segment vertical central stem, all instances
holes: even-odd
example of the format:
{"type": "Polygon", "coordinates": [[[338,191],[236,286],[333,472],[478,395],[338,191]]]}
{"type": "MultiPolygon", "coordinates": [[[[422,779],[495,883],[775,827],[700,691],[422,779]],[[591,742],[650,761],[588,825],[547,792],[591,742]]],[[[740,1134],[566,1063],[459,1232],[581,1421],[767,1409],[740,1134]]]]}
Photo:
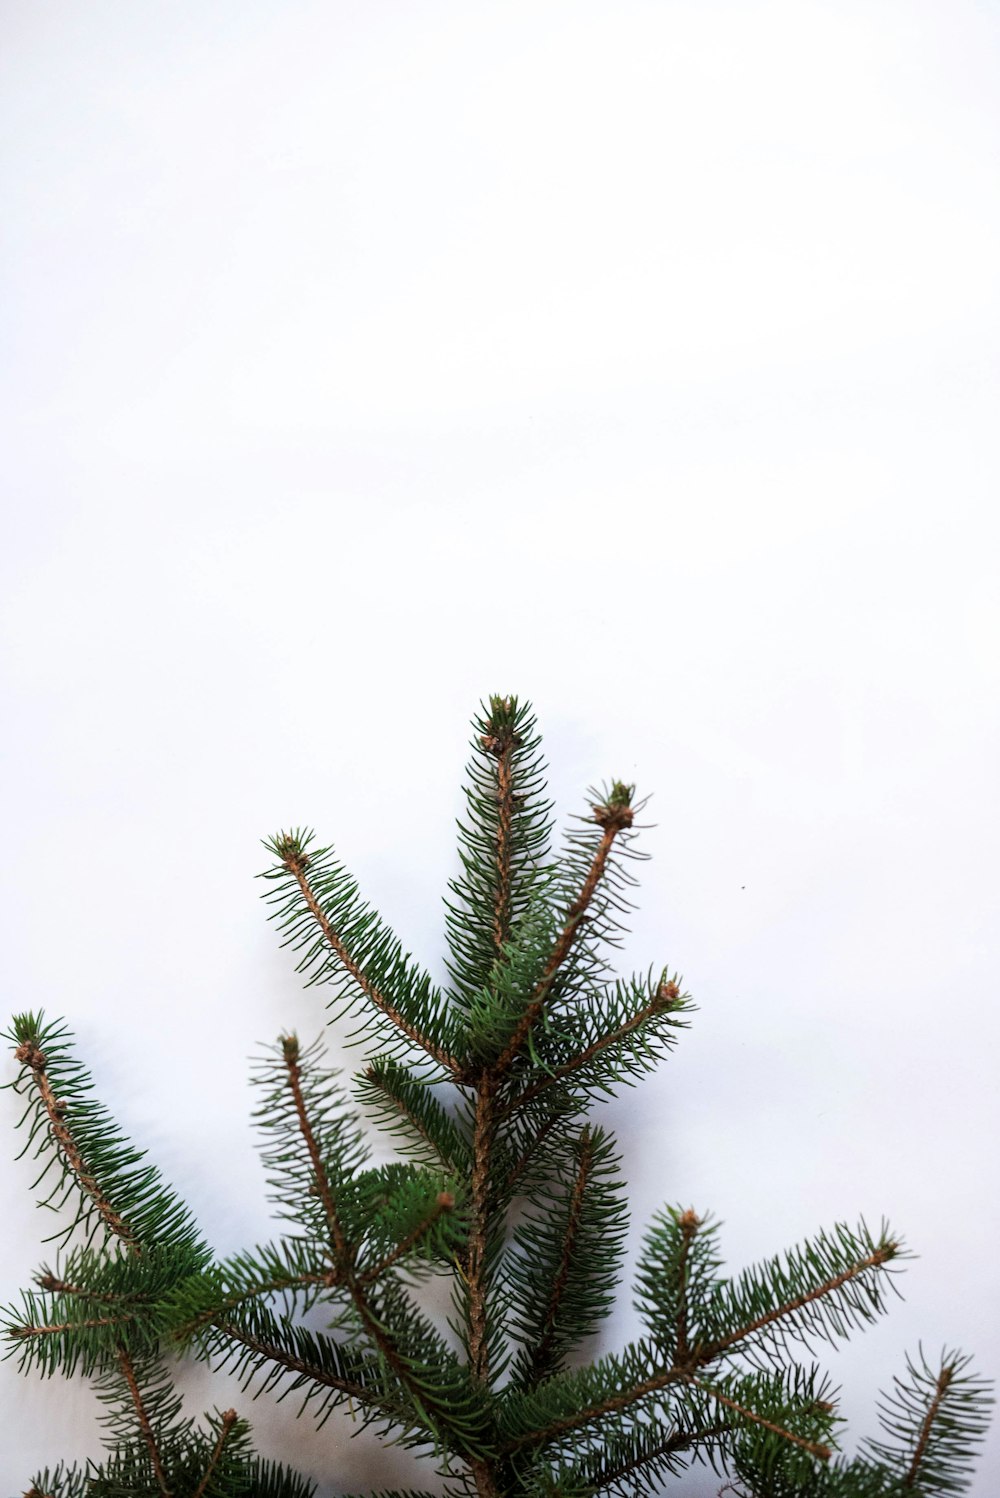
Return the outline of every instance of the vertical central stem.
{"type": "Polygon", "coordinates": [[[470,1364],[474,1379],[486,1383],[489,1373],[486,1296],[486,1264],[490,1174],[490,1158],[494,1129],[494,1084],[488,1073],[479,1083],[476,1104],[471,1187],[471,1225],[468,1260],[469,1308],[469,1346],[470,1364]]]}

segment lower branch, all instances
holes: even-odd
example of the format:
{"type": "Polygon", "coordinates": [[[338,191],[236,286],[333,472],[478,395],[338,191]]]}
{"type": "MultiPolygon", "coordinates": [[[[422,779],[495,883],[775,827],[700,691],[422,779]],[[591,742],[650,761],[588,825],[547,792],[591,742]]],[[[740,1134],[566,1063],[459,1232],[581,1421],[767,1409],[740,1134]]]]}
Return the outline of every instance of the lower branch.
{"type": "Polygon", "coordinates": [[[229,1409],[223,1413],[221,1429],[207,1467],[192,1498],[204,1498],[213,1475],[217,1469],[238,1417],[235,1410],[229,1409]]]}
{"type": "Polygon", "coordinates": [[[142,1400],[133,1365],[124,1347],[119,1346],[118,1351],[119,1366],[128,1388],[135,1410],[141,1434],[148,1451],[153,1470],[162,1498],[171,1498],[170,1490],[167,1484],[156,1440],[142,1400]]]}

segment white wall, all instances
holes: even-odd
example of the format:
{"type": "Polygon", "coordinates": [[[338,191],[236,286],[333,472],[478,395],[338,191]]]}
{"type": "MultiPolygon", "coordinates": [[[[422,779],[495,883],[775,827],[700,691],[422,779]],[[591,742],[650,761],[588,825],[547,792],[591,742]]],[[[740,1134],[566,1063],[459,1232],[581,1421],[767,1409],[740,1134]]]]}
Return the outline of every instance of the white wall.
{"type": "MultiPolygon", "coordinates": [[[[106,1101],[188,1198],[221,1253],[270,1233],[247,1117],[246,1057],[285,1026],[320,1030],[321,998],[303,993],[258,903],[259,836],[304,820],[334,839],[371,896],[436,972],[468,716],[484,693],[514,690],[537,703],[563,814],[591,781],[617,774],[655,792],[641,907],[623,964],[679,966],[702,1011],[663,1073],[610,1109],[633,1173],[635,1233],[664,1199],[716,1211],[734,1267],[841,1218],[890,1216],[918,1252],[898,1311],[834,1360],[855,1438],[874,1425],[873,1399],[912,1348],[960,1344],[997,1375],[995,1146],[998,670],[996,401],[1000,16],[972,0],[833,3],[314,3],[6,0],[2,70],[5,470],[5,1010],[42,1006],[71,1020],[106,1101]]],[[[23,1380],[1,1367],[3,1491],[21,1491],[36,1465],[97,1450],[93,1397],[80,1385],[23,1380]]],[[[327,1494],[407,1480],[410,1458],[346,1440],[344,1421],[315,1437],[263,1400],[251,1409],[267,1451],[295,1458],[327,1494]]],[[[4,1094],[0,1298],[12,1300],[42,1256],[26,1161],[13,1165],[15,1100],[4,1094]]],[[[996,1436],[971,1491],[986,1498],[1000,1479],[996,1436]]],[[[247,1402],[196,1372],[192,1400],[247,1402]]],[[[627,1293],[612,1342],[633,1328],[627,1293]]]]}

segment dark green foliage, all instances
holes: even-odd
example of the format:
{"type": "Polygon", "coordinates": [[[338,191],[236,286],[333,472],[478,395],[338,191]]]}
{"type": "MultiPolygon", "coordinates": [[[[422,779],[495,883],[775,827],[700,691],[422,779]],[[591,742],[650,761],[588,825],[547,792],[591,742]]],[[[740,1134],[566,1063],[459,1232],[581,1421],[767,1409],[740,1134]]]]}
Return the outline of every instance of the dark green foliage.
{"type": "MultiPolygon", "coordinates": [[[[375,1049],[346,1088],[325,1062],[323,1047],[284,1034],[255,1067],[263,1164],[281,1230],[275,1240],[214,1261],[180,1202],[90,1095],[91,1085],[63,1027],[20,1015],[11,1030],[28,1143],[41,1163],[47,1205],[63,1212],[59,1257],[5,1315],[9,1350],[22,1370],[92,1377],[106,1413],[104,1462],[38,1474],[31,1498],[309,1498],[311,1484],[255,1455],[248,1423],[233,1410],[185,1416],[175,1384],[175,1359],[184,1353],[236,1374],[246,1393],[273,1398],[320,1426],[342,1405],[362,1427],[414,1450],[447,1478],[447,1498],[590,1498],[675,1492],[690,1461],[707,1462],[745,1498],[943,1498],[964,1490],[990,1398],[957,1353],[911,1367],[882,1407],[883,1434],[850,1460],[839,1455],[836,1398],[810,1354],[870,1323],[885,1310],[904,1251],[895,1235],[839,1225],[786,1253],[727,1277],[713,1220],[681,1206],[664,1207],[645,1234],[634,1286],[645,1333],[619,1351],[593,1355],[621,1277],[628,1217],[626,1182],[613,1136],[586,1118],[590,1103],[636,1081],[666,1056],[689,1021],[690,1002],[668,969],[616,980],[606,964],[621,935],[638,852],[634,787],[617,780],[595,791],[559,859],[550,854],[551,819],[536,728],[528,705],[492,697],[476,719],[460,839],[461,870],[446,899],[449,989],[438,988],[366,903],[333,852],[299,829],[269,839],[268,901],[308,983],[333,987],[332,1009],[375,1049]],[[426,1314],[423,1285],[441,1274],[453,1284],[450,1337],[426,1314]],[[350,1093],[396,1146],[398,1159],[372,1164],[350,1093]]],[[[430,1498],[417,1491],[371,1498],[430,1498]]]]}

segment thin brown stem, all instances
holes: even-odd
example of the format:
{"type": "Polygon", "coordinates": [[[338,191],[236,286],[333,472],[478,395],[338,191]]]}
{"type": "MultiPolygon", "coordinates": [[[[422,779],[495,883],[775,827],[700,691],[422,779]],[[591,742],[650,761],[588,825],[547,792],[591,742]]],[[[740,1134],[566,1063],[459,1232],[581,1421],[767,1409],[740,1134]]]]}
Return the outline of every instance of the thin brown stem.
{"type": "Polygon", "coordinates": [[[14,1340],[27,1340],[34,1337],[51,1335],[68,1332],[74,1332],[106,1326],[116,1326],[135,1319],[131,1312],[118,1316],[95,1317],[82,1320],[50,1324],[29,1324],[9,1329],[7,1335],[14,1340]]]}
{"type": "Polygon", "coordinates": [[[825,1461],[829,1460],[832,1454],[831,1448],[821,1443],[812,1442],[789,1431],[774,1422],[770,1421],[738,1403],[711,1386],[693,1377],[689,1377],[687,1381],[738,1415],[780,1436],[792,1444],[825,1461]]]}
{"type": "Polygon", "coordinates": [[[513,1191],[534,1155],[558,1121],[558,1117],[553,1115],[542,1127],[530,1145],[526,1148],[509,1173],[505,1182],[505,1190],[508,1194],[513,1191]]]}
{"type": "Polygon", "coordinates": [[[922,1464],[934,1422],[937,1417],[943,1399],[952,1380],[954,1369],[945,1365],[938,1376],[933,1399],[921,1427],[913,1458],[904,1480],[904,1487],[912,1489],[916,1484],[920,1468],[922,1464]]]}
{"type": "Polygon", "coordinates": [[[451,1193],[443,1191],[438,1195],[434,1208],[392,1251],[376,1264],[370,1267],[358,1276],[358,1283],[363,1286],[369,1285],[394,1264],[404,1257],[407,1252],[427,1234],[438,1220],[455,1207],[455,1198],[451,1193]]]}
{"type": "Polygon", "coordinates": [[[203,1327],[213,1324],[221,1314],[261,1295],[314,1286],[332,1288],[341,1282],[341,1276],[335,1269],[319,1273],[309,1273],[297,1275],[275,1276],[268,1280],[262,1280],[250,1288],[224,1297],[221,1301],[174,1329],[172,1336],[179,1341],[191,1336],[203,1327]]]}
{"type": "Polygon", "coordinates": [[[381,1093],[393,1106],[396,1111],[432,1150],[439,1160],[449,1169],[453,1169],[455,1162],[443,1153],[439,1146],[418,1117],[409,1110],[405,1104],[388,1088],[383,1084],[373,1066],[368,1066],[365,1075],[369,1083],[378,1087],[381,1093]]]}
{"type": "Polygon", "coordinates": [[[477,1093],[473,1145],[473,1165],[471,1183],[471,1219],[469,1239],[467,1280],[468,1284],[469,1356],[473,1377],[484,1383],[488,1378],[488,1347],[485,1275],[488,1225],[490,1160],[494,1133],[494,1095],[492,1082],[488,1075],[481,1080],[477,1093]]]}
{"type": "Polygon", "coordinates": [[[350,1269],[350,1252],[339,1220],[327,1171],[308,1114],[302,1089],[297,1042],[290,1038],[284,1042],[284,1058],[300,1132],[306,1145],[312,1166],[316,1193],[322,1204],[338,1264],[344,1272],[350,1269]]]}
{"type": "Polygon", "coordinates": [[[108,1229],[138,1255],[141,1250],[135,1235],[102,1191],[96,1179],[88,1169],[71,1131],[64,1121],[65,1107],[55,1095],[46,1071],[46,1057],[36,1044],[29,1041],[19,1046],[15,1052],[16,1059],[30,1067],[49,1121],[49,1128],[66,1162],[82,1191],[90,1198],[108,1229]]]}
{"type": "Polygon", "coordinates": [[[537,1445],[551,1440],[581,1426],[615,1413],[646,1397],[687,1377],[683,1369],[672,1367],[612,1396],[598,1404],[585,1407],[571,1414],[554,1421],[542,1429],[526,1432],[510,1441],[504,1448],[506,1452],[513,1452],[527,1445],[537,1445]]]}
{"type": "Polygon", "coordinates": [[[615,835],[631,824],[631,810],[623,807],[618,815],[610,817],[605,823],[601,838],[582,888],[568,909],[563,927],[541,976],[534,989],[526,1009],[506,1047],[491,1069],[496,1076],[502,1076],[520,1051],[547,1001],[553,980],[569,953],[588,907],[604,873],[615,835]]]}
{"type": "Polygon", "coordinates": [[[589,1126],[581,1134],[580,1163],[571,1198],[559,1266],[553,1282],[540,1337],[531,1358],[531,1384],[536,1383],[544,1371],[551,1352],[559,1309],[566,1287],[576,1245],[586,1188],[593,1160],[593,1146],[589,1126]]]}
{"type": "Polygon", "coordinates": [[[501,1121],[517,1109],[590,1062],[597,1055],[623,1040],[658,1015],[675,1007],[680,994],[674,983],[661,986],[653,998],[625,1023],[601,1037],[568,1061],[555,1068],[547,1075],[504,1105],[498,1113],[498,1121],[501,1121]]]}
{"type": "Polygon", "coordinates": [[[456,1076],[462,1069],[457,1059],[418,1030],[381,991],[354,960],[346,946],[328,920],[306,876],[306,857],[299,852],[290,849],[284,853],[283,862],[298,884],[304,900],[329,945],[366,996],[398,1029],[442,1066],[456,1076]]]}
{"type": "Polygon", "coordinates": [[[247,1348],[292,1373],[301,1374],[324,1386],[341,1392],[361,1404],[380,1404],[370,1390],[352,1380],[340,1377],[297,1357],[278,1345],[247,1333],[234,1324],[225,1322],[218,1322],[219,1331],[247,1348]]]}
{"type": "Polygon", "coordinates": [[[898,1247],[894,1244],[884,1244],[863,1259],[811,1290],[762,1315],[747,1325],[700,1349],[698,1357],[699,1364],[703,1365],[711,1361],[721,1353],[765,1327],[826,1296],[869,1269],[881,1266],[895,1256],[898,1247]]]}
{"type": "Polygon", "coordinates": [[[163,1498],[171,1498],[154,1433],[142,1400],[133,1364],[125,1348],[119,1345],[118,1352],[119,1365],[128,1388],[135,1410],[141,1434],[148,1451],[156,1481],[163,1498]]]}
{"type": "Polygon", "coordinates": [[[702,1431],[692,1432],[678,1431],[659,1446],[635,1459],[629,1460],[612,1469],[604,1469],[601,1475],[602,1487],[611,1485],[630,1475],[649,1463],[686,1450],[700,1441],[707,1440],[726,1433],[728,1426],[718,1425],[702,1431]]]}
{"type": "Polygon", "coordinates": [[[229,1409],[222,1413],[222,1422],[218,1438],[210,1458],[209,1463],[194,1493],[192,1498],[204,1498],[209,1483],[218,1466],[238,1418],[235,1409],[229,1409]]]}

